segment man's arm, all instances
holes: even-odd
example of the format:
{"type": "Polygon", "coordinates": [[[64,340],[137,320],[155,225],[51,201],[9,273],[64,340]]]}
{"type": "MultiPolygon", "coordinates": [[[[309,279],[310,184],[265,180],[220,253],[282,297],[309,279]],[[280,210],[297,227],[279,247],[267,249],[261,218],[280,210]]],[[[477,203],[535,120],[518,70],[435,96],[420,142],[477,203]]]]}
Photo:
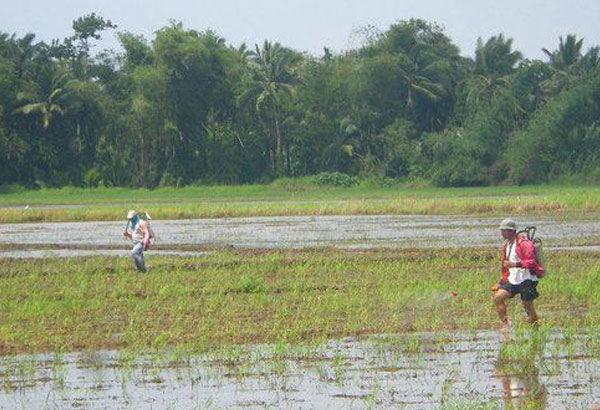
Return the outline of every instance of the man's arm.
{"type": "Polygon", "coordinates": [[[128,230],[129,222],[125,227],[125,229],[123,233],[124,236],[130,239],[132,239],[132,235],[131,234],[128,230]]]}
{"type": "Polygon", "coordinates": [[[509,265],[513,264],[511,262],[507,260],[506,255],[506,249],[507,245],[506,242],[502,248],[501,264],[501,268],[502,274],[499,282],[501,282],[507,280],[509,275],[509,268],[514,267],[509,265]]]}
{"type": "Polygon", "coordinates": [[[150,244],[150,234],[148,224],[148,222],[143,220],[140,223],[140,227],[141,227],[144,234],[143,244],[144,246],[145,251],[149,248],[150,244]]]}

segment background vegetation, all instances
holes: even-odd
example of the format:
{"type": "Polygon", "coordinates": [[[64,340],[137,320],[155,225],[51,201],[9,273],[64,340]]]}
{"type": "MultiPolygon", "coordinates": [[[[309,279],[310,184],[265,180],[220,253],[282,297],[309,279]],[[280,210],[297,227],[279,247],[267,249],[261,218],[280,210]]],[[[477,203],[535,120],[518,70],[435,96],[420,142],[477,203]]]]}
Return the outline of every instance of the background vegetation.
{"type": "Polygon", "coordinates": [[[570,34],[544,49],[548,61],[526,60],[502,34],[478,41],[474,58],[465,58],[439,26],[420,20],[399,21],[383,32],[367,31],[362,45],[337,55],[325,48],[322,56],[305,55],[270,40],[252,47],[230,45],[215,32],[190,30],[175,22],[157,31],[151,40],[129,32],[117,32],[123,50],[92,53],[93,43],[104,31],[117,29],[111,21],[91,13],[73,22],[73,36],[50,44],[36,42],[34,33],[20,37],[0,32],[0,185],[15,184],[31,187],[94,186],[146,187],[265,182],[281,177],[326,173],[323,182],[351,185],[359,178],[392,178],[428,180],[439,186],[457,186],[536,183],[551,181],[598,182],[600,174],[596,159],[600,153],[600,77],[598,46],[584,50],[582,39],[570,34]]]}

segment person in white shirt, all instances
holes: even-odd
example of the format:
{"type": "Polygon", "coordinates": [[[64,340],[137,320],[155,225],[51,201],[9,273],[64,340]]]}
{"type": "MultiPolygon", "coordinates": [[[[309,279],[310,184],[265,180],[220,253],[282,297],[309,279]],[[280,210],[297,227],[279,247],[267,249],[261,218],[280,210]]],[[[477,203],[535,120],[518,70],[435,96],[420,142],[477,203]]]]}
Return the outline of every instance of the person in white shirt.
{"type": "Polygon", "coordinates": [[[145,264],[144,256],[143,252],[149,248],[150,244],[150,231],[148,222],[140,217],[135,210],[130,210],[127,215],[127,219],[128,221],[123,235],[126,237],[131,239],[133,243],[133,247],[131,253],[133,260],[138,271],[145,273],[147,270],[145,264]]]}
{"type": "Polygon", "coordinates": [[[536,258],[533,243],[524,236],[517,233],[516,223],[512,219],[508,218],[501,222],[500,229],[501,235],[506,241],[502,249],[502,276],[498,284],[491,288],[495,292],[494,301],[498,315],[502,323],[502,330],[509,330],[511,326],[507,317],[505,300],[520,294],[522,303],[530,323],[537,323],[538,317],[533,302],[539,295],[537,288],[538,279],[537,274],[543,275],[543,269],[539,264],[536,258]]]}

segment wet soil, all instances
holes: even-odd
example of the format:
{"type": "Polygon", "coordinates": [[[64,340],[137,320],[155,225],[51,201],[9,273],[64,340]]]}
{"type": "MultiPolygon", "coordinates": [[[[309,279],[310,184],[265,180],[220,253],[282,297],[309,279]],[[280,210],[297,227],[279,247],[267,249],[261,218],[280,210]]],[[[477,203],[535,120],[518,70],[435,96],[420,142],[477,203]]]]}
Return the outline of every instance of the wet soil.
{"type": "MultiPolygon", "coordinates": [[[[157,235],[157,248],[164,247],[171,251],[180,246],[182,251],[191,246],[206,247],[232,246],[242,248],[297,248],[327,246],[343,248],[360,248],[391,247],[408,248],[498,246],[501,242],[498,230],[499,218],[463,216],[406,216],[335,216],[267,217],[152,221],[153,228],[157,235]]],[[[35,224],[0,224],[0,257],[88,256],[91,249],[103,249],[111,254],[117,249],[128,250],[129,242],[121,235],[126,222],[115,222],[39,223],[35,224]],[[61,252],[49,252],[47,247],[60,247],[61,252]]],[[[535,225],[546,242],[562,249],[579,249],[576,245],[583,238],[597,236],[600,231],[600,221],[588,219],[571,219],[567,221],[551,217],[524,217],[519,220],[520,226],[535,225]]],[[[580,249],[591,251],[600,250],[593,244],[587,244],[580,249]]]]}

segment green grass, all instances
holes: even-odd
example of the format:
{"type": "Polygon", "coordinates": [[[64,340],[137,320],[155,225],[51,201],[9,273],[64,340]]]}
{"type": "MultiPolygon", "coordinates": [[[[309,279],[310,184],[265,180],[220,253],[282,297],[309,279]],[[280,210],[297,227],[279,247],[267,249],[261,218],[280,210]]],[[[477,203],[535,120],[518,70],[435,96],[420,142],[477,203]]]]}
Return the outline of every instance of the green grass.
{"type": "Polygon", "coordinates": [[[88,189],[76,188],[46,189],[34,191],[13,190],[0,194],[0,219],[0,223],[77,221],[88,220],[113,220],[122,218],[128,208],[147,210],[157,219],[178,219],[261,216],[411,214],[476,214],[480,215],[531,214],[562,214],[588,212],[600,212],[600,187],[545,186],[462,188],[443,189],[439,188],[414,188],[403,186],[384,188],[363,185],[350,188],[321,187],[304,182],[291,180],[267,185],[224,186],[172,188],[164,188],[153,190],[139,190],[120,188],[104,188],[88,189]],[[78,205],[77,207],[41,209],[35,207],[54,205],[78,205]],[[28,204],[31,209],[22,209],[28,204]]]}
{"type": "MultiPolygon", "coordinates": [[[[99,258],[28,260],[3,260],[0,276],[0,354],[23,352],[92,350],[106,348],[122,348],[134,350],[174,347],[188,351],[202,351],[245,344],[264,343],[318,343],[329,338],[351,335],[494,328],[499,325],[488,288],[498,279],[497,252],[485,251],[444,250],[432,255],[430,250],[380,250],[353,252],[325,250],[240,252],[223,250],[198,258],[149,257],[150,274],[144,276],[134,272],[129,259],[99,258]]],[[[598,304],[600,290],[598,254],[555,252],[547,257],[552,270],[539,286],[542,297],[536,303],[545,328],[597,329],[600,324],[598,304]]],[[[519,301],[509,303],[509,316],[518,324],[523,315],[519,301]]],[[[591,351],[598,352],[597,346],[590,346],[591,351]]]]}

